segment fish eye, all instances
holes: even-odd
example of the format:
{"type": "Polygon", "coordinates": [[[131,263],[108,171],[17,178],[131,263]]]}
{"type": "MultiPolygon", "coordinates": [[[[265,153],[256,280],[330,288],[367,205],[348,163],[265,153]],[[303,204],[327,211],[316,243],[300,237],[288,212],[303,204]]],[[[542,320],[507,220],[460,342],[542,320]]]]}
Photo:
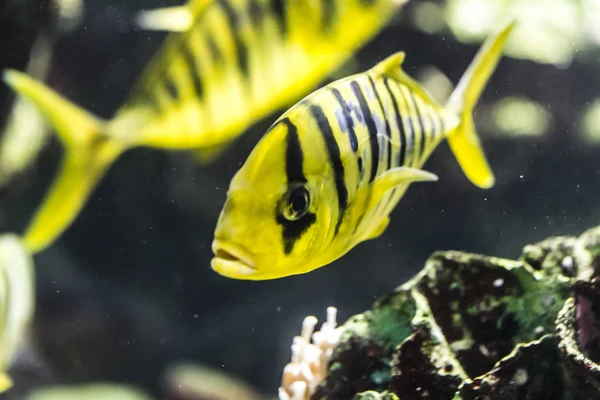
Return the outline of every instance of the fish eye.
{"type": "Polygon", "coordinates": [[[303,186],[292,189],[286,195],[284,206],[283,214],[285,218],[291,221],[297,220],[303,217],[307,212],[309,208],[310,202],[310,195],[306,187],[303,186]]]}

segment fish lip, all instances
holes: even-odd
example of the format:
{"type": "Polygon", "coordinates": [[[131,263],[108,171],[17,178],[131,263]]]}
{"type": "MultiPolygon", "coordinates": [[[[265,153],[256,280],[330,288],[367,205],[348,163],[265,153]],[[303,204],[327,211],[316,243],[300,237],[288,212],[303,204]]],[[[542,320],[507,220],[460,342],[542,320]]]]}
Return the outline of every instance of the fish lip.
{"type": "Polygon", "coordinates": [[[221,240],[215,239],[212,244],[212,250],[215,255],[211,261],[211,267],[217,272],[225,276],[238,275],[248,275],[256,273],[256,269],[252,253],[237,244],[221,240]]]}

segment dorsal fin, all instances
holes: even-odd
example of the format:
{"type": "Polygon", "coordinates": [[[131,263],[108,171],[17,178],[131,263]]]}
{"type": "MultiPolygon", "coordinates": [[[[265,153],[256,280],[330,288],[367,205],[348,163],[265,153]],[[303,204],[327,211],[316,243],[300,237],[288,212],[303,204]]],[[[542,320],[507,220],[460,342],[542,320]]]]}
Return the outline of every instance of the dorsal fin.
{"type": "Polygon", "coordinates": [[[198,16],[211,4],[211,0],[189,0],[185,5],[167,7],[156,9],[140,11],[135,16],[135,23],[138,28],[148,30],[157,30],[173,32],[184,32],[189,30],[193,25],[198,16]]]}
{"type": "Polygon", "coordinates": [[[398,73],[398,71],[402,71],[401,67],[404,61],[406,54],[402,51],[395,53],[380,62],[373,67],[372,70],[375,74],[379,75],[383,75],[395,78],[398,73]]]}
{"type": "Polygon", "coordinates": [[[405,59],[406,53],[401,51],[391,55],[373,67],[370,72],[374,75],[379,77],[384,76],[391,78],[396,81],[409,87],[410,90],[435,107],[441,108],[435,100],[422,88],[420,84],[411,77],[402,69],[402,65],[405,59]]]}

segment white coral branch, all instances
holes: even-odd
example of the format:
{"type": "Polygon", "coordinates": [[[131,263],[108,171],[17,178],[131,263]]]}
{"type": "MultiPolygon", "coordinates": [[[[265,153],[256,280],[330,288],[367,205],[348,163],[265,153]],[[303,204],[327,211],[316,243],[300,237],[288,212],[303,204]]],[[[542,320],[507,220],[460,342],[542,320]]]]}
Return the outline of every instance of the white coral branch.
{"type": "Polygon", "coordinates": [[[278,393],[280,400],[308,400],[315,391],[319,383],[327,376],[327,366],[333,352],[333,348],[338,344],[342,329],[337,327],[336,317],[338,310],[334,307],[327,307],[327,321],[323,323],[320,331],[313,331],[318,321],[315,316],[308,316],[304,319],[300,336],[296,336],[291,347],[292,353],[291,362],[284,367],[282,383],[278,393]]]}

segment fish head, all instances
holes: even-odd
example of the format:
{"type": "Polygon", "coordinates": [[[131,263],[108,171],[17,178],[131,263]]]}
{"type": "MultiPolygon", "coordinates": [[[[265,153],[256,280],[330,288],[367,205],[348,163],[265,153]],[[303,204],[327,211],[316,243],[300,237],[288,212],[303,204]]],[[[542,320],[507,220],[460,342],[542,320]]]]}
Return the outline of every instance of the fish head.
{"type": "Polygon", "coordinates": [[[212,249],[214,254],[211,265],[216,272],[229,278],[251,280],[275,279],[304,272],[313,268],[308,268],[321,252],[330,234],[331,210],[327,198],[333,198],[323,168],[324,163],[317,160],[327,155],[318,150],[310,148],[310,140],[299,132],[294,133],[295,140],[290,140],[289,125],[275,124],[260,141],[230,183],[226,201],[217,223],[212,249]],[[289,165],[296,162],[300,164],[289,165]]]}

